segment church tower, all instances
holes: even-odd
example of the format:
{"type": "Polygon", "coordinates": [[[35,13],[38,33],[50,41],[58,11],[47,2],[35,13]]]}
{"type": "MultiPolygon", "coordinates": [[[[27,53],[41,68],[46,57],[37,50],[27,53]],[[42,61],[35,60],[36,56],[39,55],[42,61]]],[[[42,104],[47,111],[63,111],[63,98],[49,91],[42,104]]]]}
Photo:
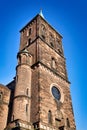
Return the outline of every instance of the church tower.
{"type": "Polygon", "coordinates": [[[11,129],[12,130],[29,130],[33,129],[38,130],[76,130],[73,111],[71,98],[70,91],[70,83],[68,80],[67,72],[66,67],[66,63],[63,51],[62,44],[62,36],[44,19],[42,13],[41,13],[36,16],[26,25],[20,30],[20,48],[17,56],[18,60],[18,64],[16,68],[16,84],[13,103],[12,117],[10,125],[11,129]]]}

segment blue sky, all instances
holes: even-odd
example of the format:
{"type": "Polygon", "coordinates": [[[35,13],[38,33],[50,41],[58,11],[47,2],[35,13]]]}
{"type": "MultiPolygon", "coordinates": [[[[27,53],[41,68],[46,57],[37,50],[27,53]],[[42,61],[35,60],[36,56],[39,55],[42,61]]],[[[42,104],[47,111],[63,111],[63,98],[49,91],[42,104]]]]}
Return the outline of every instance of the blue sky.
{"type": "Polygon", "coordinates": [[[5,84],[9,83],[12,80],[16,73],[15,68],[17,64],[17,61],[16,56],[19,49],[20,37],[20,35],[19,30],[36,15],[39,13],[41,8],[42,8],[45,19],[63,36],[63,43],[64,53],[66,58],[66,62],[68,74],[69,79],[71,83],[70,87],[73,105],[74,113],[76,124],[77,130],[87,130],[87,60],[86,56],[87,50],[87,1],[85,0],[34,0],[0,0],[0,83],[5,84]]]}

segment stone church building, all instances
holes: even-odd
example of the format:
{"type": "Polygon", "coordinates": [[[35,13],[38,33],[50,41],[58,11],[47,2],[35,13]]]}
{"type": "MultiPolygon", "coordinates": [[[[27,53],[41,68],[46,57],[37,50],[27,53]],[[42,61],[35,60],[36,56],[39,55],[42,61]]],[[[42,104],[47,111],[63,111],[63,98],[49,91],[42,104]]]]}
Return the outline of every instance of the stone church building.
{"type": "Polygon", "coordinates": [[[20,46],[19,51],[17,55],[18,64],[16,67],[16,75],[13,81],[7,84],[9,85],[6,86],[0,84],[0,130],[76,130],[75,122],[74,117],[70,92],[70,83],[68,79],[66,67],[66,60],[64,56],[62,44],[62,37],[44,18],[41,11],[41,13],[37,15],[28,23],[20,30],[20,46]]]}

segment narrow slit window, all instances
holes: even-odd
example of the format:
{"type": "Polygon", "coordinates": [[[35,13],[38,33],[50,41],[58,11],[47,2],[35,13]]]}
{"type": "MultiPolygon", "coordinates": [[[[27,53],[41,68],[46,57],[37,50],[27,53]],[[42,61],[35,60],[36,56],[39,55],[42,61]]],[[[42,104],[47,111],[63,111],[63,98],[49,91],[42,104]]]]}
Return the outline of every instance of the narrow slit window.
{"type": "Polygon", "coordinates": [[[29,94],[29,89],[27,87],[26,92],[27,97],[29,94]]]}
{"type": "Polygon", "coordinates": [[[49,109],[48,114],[48,123],[51,124],[52,124],[52,113],[49,109]]]}
{"type": "Polygon", "coordinates": [[[30,27],[29,31],[29,35],[31,35],[32,29],[30,27]]]}
{"type": "Polygon", "coordinates": [[[28,113],[28,104],[26,104],[26,113],[28,113]]]}
{"type": "Polygon", "coordinates": [[[66,119],[67,125],[67,127],[70,127],[70,123],[68,118],[66,119]]]}
{"type": "Polygon", "coordinates": [[[29,38],[28,41],[28,45],[32,44],[31,43],[31,38],[29,38]]]}
{"type": "Polygon", "coordinates": [[[54,58],[52,58],[52,68],[54,68],[55,70],[56,66],[56,62],[54,58]]]}

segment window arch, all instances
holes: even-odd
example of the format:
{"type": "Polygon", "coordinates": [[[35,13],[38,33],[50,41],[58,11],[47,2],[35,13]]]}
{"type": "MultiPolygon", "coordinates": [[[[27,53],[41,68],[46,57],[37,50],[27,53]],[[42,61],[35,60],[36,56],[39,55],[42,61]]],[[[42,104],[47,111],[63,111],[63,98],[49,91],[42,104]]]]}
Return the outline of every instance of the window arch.
{"type": "Polygon", "coordinates": [[[51,124],[52,124],[52,113],[50,109],[48,112],[48,123],[51,124]]]}

